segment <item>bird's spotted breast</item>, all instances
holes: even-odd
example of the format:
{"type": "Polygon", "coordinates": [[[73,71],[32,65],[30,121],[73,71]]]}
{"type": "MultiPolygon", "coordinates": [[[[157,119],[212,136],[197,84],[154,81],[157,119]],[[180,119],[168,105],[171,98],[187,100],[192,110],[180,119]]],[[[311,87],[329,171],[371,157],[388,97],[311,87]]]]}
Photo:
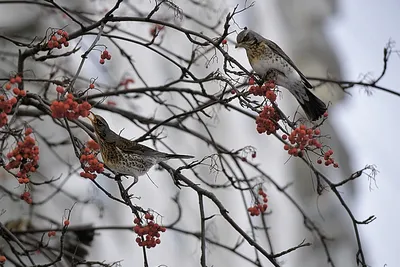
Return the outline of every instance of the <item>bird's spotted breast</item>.
{"type": "Polygon", "coordinates": [[[249,62],[253,69],[256,73],[264,78],[267,73],[272,69],[277,70],[281,73],[285,74],[286,77],[290,77],[298,81],[300,78],[297,72],[293,68],[293,67],[289,65],[287,61],[280,56],[273,52],[269,47],[265,46],[260,46],[253,49],[247,49],[247,54],[249,62]]]}

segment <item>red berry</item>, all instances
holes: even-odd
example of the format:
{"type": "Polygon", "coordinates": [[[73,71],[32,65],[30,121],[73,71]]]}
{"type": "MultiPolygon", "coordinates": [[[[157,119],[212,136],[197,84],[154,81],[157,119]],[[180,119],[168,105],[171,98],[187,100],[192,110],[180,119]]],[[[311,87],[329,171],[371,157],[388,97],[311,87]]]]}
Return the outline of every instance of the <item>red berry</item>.
{"type": "Polygon", "coordinates": [[[290,148],[291,147],[287,144],[284,145],[284,150],[287,150],[287,152],[290,148]]]}
{"type": "Polygon", "coordinates": [[[90,90],[91,89],[95,88],[95,86],[92,82],[89,86],[90,90]]]}
{"type": "Polygon", "coordinates": [[[255,83],[255,81],[253,77],[250,77],[248,82],[250,86],[251,85],[254,85],[255,83]]]}
{"type": "Polygon", "coordinates": [[[13,76],[11,79],[10,77],[10,83],[13,84],[17,81],[16,80],[13,76]]]}
{"type": "Polygon", "coordinates": [[[334,163],[333,167],[336,168],[340,167],[339,166],[338,163],[334,163]]]}
{"type": "Polygon", "coordinates": [[[105,60],[104,59],[100,59],[99,63],[102,64],[106,63],[105,62],[105,60]]]}
{"type": "Polygon", "coordinates": [[[15,88],[14,87],[13,92],[15,95],[19,95],[20,93],[20,89],[19,88],[15,88]]]}
{"type": "Polygon", "coordinates": [[[68,219],[64,221],[64,226],[66,226],[70,225],[70,221],[68,219]]]}
{"type": "Polygon", "coordinates": [[[325,118],[328,117],[328,112],[326,111],[323,115],[325,118]]]}
{"type": "Polygon", "coordinates": [[[0,258],[0,263],[3,263],[7,260],[5,256],[1,255],[0,258]]]}
{"type": "Polygon", "coordinates": [[[223,39],[221,43],[223,44],[221,45],[226,45],[227,44],[227,40],[225,39],[224,40],[223,39]]]}
{"type": "Polygon", "coordinates": [[[62,86],[57,86],[56,89],[57,92],[61,94],[64,93],[65,90],[64,89],[62,86]]]}
{"type": "Polygon", "coordinates": [[[25,136],[26,136],[30,135],[33,131],[32,128],[27,128],[25,131],[25,136]]]}
{"type": "Polygon", "coordinates": [[[15,79],[16,84],[17,83],[21,83],[22,82],[22,78],[20,76],[16,76],[15,79]]]}
{"type": "Polygon", "coordinates": [[[317,162],[318,164],[322,164],[322,160],[320,159],[318,159],[317,162]]]}

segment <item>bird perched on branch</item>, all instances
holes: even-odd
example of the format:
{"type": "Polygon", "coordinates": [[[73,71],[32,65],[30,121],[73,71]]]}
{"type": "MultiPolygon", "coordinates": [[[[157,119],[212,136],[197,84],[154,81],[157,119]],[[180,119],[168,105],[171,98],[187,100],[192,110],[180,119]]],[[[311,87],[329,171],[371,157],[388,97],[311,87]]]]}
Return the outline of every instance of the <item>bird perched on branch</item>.
{"type": "Polygon", "coordinates": [[[135,179],[147,173],[152,166],[161,162],[171,159],[189,159],[194,157],[187,155],[171,154],[160,152],[125,138],[112,131],[105,119],[98,115],[91,113],[94,118],[88,117],[91,121],[100,146],[100,151],[105,164],[114,172],[117,174],[134,176],[135,179]]]}
{"type": "Polygon", "coordinates": [[[310,91],[313,87],[293,62],[277,44],[270,40],[264,38],[255,32],[246,28],[238,34],[236,48],[240,47],[245,48],[249,62],[255,72],[264,80],[273,80],[276,85],[282,86],[289,90],[292,93],[303,109],[308,118],[313,121],[319,119],[325,112],[327,108],[324,102],[317,97],[310,91]]]}

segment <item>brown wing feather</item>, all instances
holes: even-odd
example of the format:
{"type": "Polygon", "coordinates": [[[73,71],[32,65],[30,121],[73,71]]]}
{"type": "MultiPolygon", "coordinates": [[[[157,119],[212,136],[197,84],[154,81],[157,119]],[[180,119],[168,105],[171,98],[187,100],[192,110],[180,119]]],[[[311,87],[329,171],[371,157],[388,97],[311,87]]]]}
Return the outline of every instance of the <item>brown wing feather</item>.
{"type": "Polygon", "coordinates": [[[304,75],[297,67],[294,63],[287,55],[277,44],[270,40],[263,38],[263,39],[266,43],[273,51],[284,59],[297,71],[301,78],[302,78],[303,82],[307,88],[312,89],[313,87],[309,82],[304,75]]]}
{"type": "Polygon", "coordinates": [[[164,153],[160,152],[148,147],[122,137],[117,141],[116,146],[124,152],[126,153],[142,155],[147,156],[152,156],[157,155],[159,156],[166,153],[164,153]]]}

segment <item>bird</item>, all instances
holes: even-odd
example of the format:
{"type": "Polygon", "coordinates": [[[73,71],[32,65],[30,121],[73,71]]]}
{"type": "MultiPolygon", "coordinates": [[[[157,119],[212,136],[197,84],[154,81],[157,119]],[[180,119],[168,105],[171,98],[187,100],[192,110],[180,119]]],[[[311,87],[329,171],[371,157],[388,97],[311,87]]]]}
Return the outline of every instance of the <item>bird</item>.
{"type": "Polygon", "coordinates": [[[126,175],[135,177],[135,181],[139,177],[147,173],[155,164],[172,159],[189,159],[195,157],[188,155],[171,154],[160,152],[134,141],[125,138],[111,130],[106,120],[102,117],[91,112],[89,118],[94,128],[95,133],[99,143],[101,155],[106,166],[112,170],[116,175],[126,175]]]}
{"type": "Polygon", "coordinates": [[[327,108],[326,104],[310,91],[313,87],[303,74],[294,63],[276,43],[263,37],[254,31],[244,28],[237,36],[235,48],[245,48],[249,62],[254,71],[264,80],[273,80],[276,85],[286,87],[296,99],[310,120],[315,121],[319,119],[326,112],[327,108]]]}

